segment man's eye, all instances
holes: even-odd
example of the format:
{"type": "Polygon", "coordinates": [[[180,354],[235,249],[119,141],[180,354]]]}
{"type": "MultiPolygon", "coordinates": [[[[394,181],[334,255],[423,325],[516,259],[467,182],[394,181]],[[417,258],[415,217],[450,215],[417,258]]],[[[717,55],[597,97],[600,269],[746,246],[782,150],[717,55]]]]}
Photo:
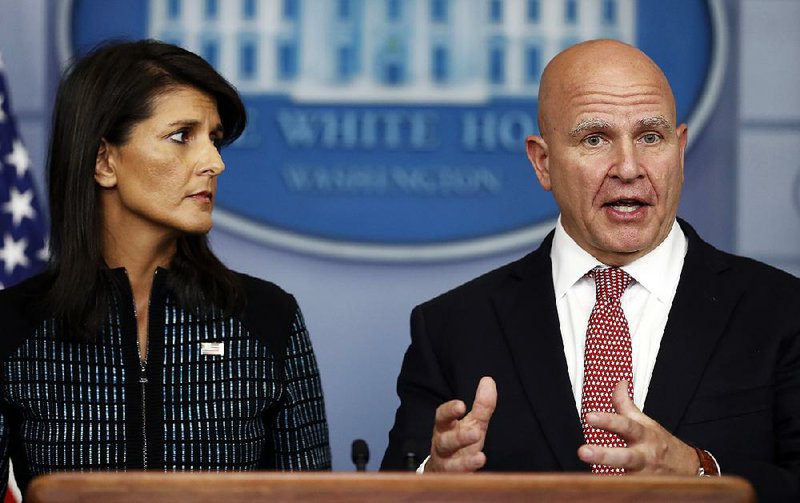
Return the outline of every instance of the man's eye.
{"type": "Polygon", "coordinates": [[[654,133],[648,133],[650,134],[645,134],[642,138],[643,142],[647,144],[654,144],[659,142],[660,140],[660,136],[654,133]]]}
{"type": "Polygon", "coordinates": [[[182,144],[187,142],[188,140],[188,131],[185,130],[181,130],[174,133],[169,136],[169,139],[177,143],[181,143],[182,144]]]}
{"type": "Polygon", "coordinates": [[[602,143],[602,139],[600,137],[595,135],[596,136],[590,136],[588,137],[584,140],[587,145],[593,147],[598,146],[602,143]]]}

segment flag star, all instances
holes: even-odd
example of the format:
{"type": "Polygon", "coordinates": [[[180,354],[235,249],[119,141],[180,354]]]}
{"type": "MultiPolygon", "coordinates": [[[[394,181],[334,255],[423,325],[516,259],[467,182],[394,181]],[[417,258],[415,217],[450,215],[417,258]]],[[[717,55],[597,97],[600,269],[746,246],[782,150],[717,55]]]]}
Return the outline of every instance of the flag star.
{"type": "Polygon", "coordinates": [[[18,227],[24,218],[35,219],[36,213],[31,204],[33,197],[33,190],[30,189],[24,192],[20,193],[16,187],[10,187],[10,200],[2,205],[3,212],[11,213],[14,227],[18,227]]]}
{"type": "Polygon", "coordinates": [[[15,139],[12,146],[12,153],[6,156],[6,162],[15,166],[17,171],[18,178],[22,178],[30,167],[31,163],[28,154],[20,140],[15,139]]]}
{"type": "Polygon", "coordinates": [[[10,275],[17,266],[28,267],[30,263],[25,253],[27,246],[27,240],[23,238],[16,242],[10,234],[5,234],[3,247],[0,250],[0,258],[4,263],[5,273],[10,275]]]}

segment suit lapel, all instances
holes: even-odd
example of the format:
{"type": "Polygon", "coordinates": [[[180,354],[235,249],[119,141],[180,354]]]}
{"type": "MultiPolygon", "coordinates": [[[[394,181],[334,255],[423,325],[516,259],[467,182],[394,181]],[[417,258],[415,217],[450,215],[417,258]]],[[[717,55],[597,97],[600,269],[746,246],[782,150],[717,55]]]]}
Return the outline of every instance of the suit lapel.
{"type": "Polygon", "coordinates": [[[513,360],[528,399],[555,454],[564,470],[588,470],[587,466],[577,458],[577,449],[583,442],[583,435],[570,383],[555,304],[550,257],[551,233],[538,250],[520,262],[510,279],[513,287],[497,291],[493,298],[503,332],[511,351],[513,360]]]}
{"type": "Polygon", "coordinates": [[[670,432],[675,432],[688,405],[695,393],[707,363],[741,293],[740,289],[727,281],[723,271],[728,268],[725,256],[703,241],[687,223],[679,221],[689,240],[688,249],[679,283],[657,357],[643,412],[657,421],[670,432]]]}

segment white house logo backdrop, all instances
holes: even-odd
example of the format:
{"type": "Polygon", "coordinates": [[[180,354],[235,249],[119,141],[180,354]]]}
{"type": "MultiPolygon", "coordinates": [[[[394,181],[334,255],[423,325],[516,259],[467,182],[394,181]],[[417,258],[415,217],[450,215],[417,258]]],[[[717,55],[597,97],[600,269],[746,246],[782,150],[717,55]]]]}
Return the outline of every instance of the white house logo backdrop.
{"type": "Polygon", "coordinates": [[[725,42],[719,5],[693,0],[341,0],[76,0],[62,4],[61,39],[65,58],[82,53],[101,40],[112,37],[155,38],[178,44],[204,57],[237,87],[245,100],[250,120],[246,134],[223,153],[228,170],[220,180],[216,224],[262,242],[329,256],[373,260],[430,260],[475,256],[534,244],[551,228],[558,211],[550,195],[540,189],[524,152],[524,137],[536,132],[536,98],[541,70],[558,51],[580,40],[603,37],[619,39],[639,46],[663,67],[674,85],[680,121],[687,121],[696,136],[714,101],[721,73],[725,42]]]}

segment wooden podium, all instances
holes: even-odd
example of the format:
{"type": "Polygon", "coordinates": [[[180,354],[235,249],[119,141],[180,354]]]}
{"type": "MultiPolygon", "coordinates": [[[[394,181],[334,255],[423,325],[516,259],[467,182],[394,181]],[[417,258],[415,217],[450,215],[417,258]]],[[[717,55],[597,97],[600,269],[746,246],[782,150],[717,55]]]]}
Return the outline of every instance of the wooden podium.
{"type": "Polygon", "coordinates": [[[637,476],[600,477],[589,474],[499,474],[419,475],[411,473],[282,473],[269,472],[229,473],[181,473],[130,472],[126,473],[64,473],[42,476],[31,482],[24,501],[34,503],[82,503],[143,502],[147,503],[186,502],[200,503],[311,502],[331,503],[348,502],[496,502],[505,503],[528,502],[629,502],[670,503],[678,501],[692,503],[755,502],[754,491],[746,481],[733,477],[698,478],[637,476]]]}

